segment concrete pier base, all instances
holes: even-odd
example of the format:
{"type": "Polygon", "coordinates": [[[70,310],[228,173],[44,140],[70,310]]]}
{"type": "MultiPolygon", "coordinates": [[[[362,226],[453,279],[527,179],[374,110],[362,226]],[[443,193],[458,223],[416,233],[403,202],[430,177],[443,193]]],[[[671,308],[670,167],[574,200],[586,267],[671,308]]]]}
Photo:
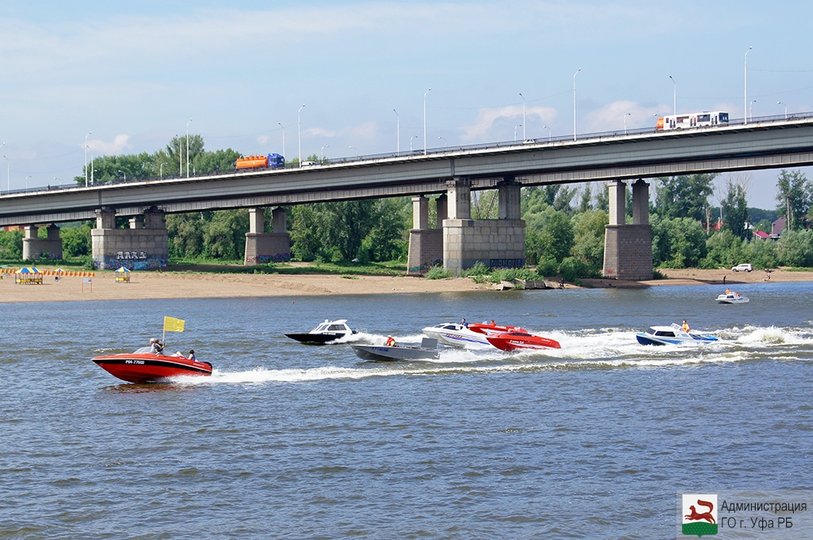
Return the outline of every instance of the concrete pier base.
{"type": "Polygon", "coordinates": [[[263,208],[249,208],[249,231],[246,236],[244,255],[244,265],[250,266],[272,262],[290,261],[291,257],[290,247],[291,243],[290,235],[287,231],[287,214],[284,208],[277,207],[272,210],[272,232],[265,232],[265,213],[263,208]]]}
{"type": "Polygon", "coordinates": [[[603,273],[604,277],[617,279],[640,280],[652,279],[653,274],[651,230],[648,219],[649,197],[648,184],[640,179],[633,184],[633,224],[626,224],[625,199],[626,184],[622,181],[614,181],[609,184],[609,223],[605,229],[605,243],[603,273]]]}
{"type": "Polygon", "coordinates": [[[52,224],[47,227],[47,239],[40,239],[38,236],[38,225],[29,225],[25,226],[24,231],[22,258],[27,261],[35,261],[36,259],[45,258],[53,260],[61,260],[63,255],[59,226],[52,224]]]}
{"type": "Polygon", "coordinates": [[[115,210],[106,208],[96,211],[97,227],[91,230],[93,266],[98,269],[117,269],[122,266],[132,270],[148,270],[166,267],[168,263],[168,238],[164,212],[152,206],[140,216],[129,219],[129,228],[125,229],[116,228],[115,217],[115,210]]]}

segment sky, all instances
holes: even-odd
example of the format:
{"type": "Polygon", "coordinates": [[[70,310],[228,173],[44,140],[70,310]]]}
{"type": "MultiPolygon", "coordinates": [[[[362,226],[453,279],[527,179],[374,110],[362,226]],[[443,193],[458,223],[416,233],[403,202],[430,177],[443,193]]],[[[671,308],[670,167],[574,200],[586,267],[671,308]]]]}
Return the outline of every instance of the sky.
{"type": "MultiPolygon", "coordinates": [[[[141,0],[137,2],[4,0],[0,5],[0,142],[0,190],[69,183],[83,172],[86,144],[91,156],[155,152],[186,132],[203,136],[207,150],[231,148],[243,154],[277,152],[293,158],[315,154],[333,158],[423,148],[424,103],[428,148],[573,134],[573,82],[576,83],[576,133],[655,127],[655,116],[679,111],[725,110],[735,118],[813,111],[813,63],[807,39],[813,4],[796,0],[782,3],[745,0],[662,2],[624,0],[392,1],[361,1],[141,0]]],[[[712,202],[722,199],[729,179],[745,184],[750,206],[774,209],[777,170],[720,175],[712,202]]]]}

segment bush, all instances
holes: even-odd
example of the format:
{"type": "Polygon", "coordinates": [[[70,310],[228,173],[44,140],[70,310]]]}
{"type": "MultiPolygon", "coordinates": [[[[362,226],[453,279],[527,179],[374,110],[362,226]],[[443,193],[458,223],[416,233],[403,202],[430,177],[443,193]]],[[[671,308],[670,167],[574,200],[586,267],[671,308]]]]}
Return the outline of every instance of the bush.
{"type": "Polygon", "coordinates": [[[449,278],[450,274],[447,270],[440,266],[434,266],[429,269],[425,275],[425,279],[442,279],[449,278]]]}
{"type": "Polygon", "coordinates": [[[463,277],[481,278],[491,273],[491,269],[481,261],[478,261],[475,265],[465,270],[462,274],[463,277]]]}

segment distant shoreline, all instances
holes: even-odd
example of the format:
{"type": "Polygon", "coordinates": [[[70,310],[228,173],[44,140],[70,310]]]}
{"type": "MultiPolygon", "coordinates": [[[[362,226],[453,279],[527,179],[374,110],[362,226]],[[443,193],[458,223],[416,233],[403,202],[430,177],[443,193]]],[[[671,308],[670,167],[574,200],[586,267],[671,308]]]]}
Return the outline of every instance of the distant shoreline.
{"type": "MultiPolygon", "coordinates": [[[[16,285],[13,275],[6,274],[0,282],[0,302],[5,303],[206,298],[286,297],[379,294],[462,293],[493,290],[490,284],[478,284],[468,278],[431,279],[403,276],[361,276],[296,274],[298,275],[170,272],[132,272],[130,283],[116,283],[114,271],[99,271],[92,277],[66,276],[57,280],[51,275],[43,276],[43,285],[16,285]]],[[[640,281],[630,281],[601,279],[583,280],[583,287],[628,288],[681,285],[709,285],[734,287],[746,283],[791,282],[813,281],[813,271],[791,271],[779,269],[771,272],[755,271],[748,273],[735,273],[721,269],[715,270],[688,269],[684,270],[661,270],[667,279],[640,281]]],[[[569,289],[577,287],[569,284],[565,287],[569,289]]],[[[494,290],[493,294],[504,294],[494,290]]]]}

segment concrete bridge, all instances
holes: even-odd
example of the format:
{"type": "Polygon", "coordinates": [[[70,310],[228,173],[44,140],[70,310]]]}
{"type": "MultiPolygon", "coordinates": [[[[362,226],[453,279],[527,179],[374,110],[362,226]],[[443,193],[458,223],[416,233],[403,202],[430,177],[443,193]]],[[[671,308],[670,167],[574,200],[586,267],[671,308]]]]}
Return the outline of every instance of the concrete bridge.
{"type": "Polygon", "coordinates": [[[650,131],[589,135],[577,140],[539,140],[444,149],[426,154],[375,156],[294,169],[241,172],[64,189],[43,189],[0,196],[0,226],[24,225],[24,258],[61,257],[58,222],[97,219],[92,233],[94,264],[99,268],[158,268],[167,264],[168,244],[164,218],[166,213],[238,208],[250,208],[250,229],[247,233],[245,263],[250,264],[290,257],[284,207],[292,204],[399,196],[413,196],[413,227],[410,233],[409,271],[418,272],[438,261],[455,274],[479,261],[495,266],[518,266],[524,263],[524,223],[520,218],[520,188],[525,186],[592,181],[610,183],[610,220],[606,230],[604,274],[611,277],[638,279],[652,276],[651,244],[648,219],[648,186],[644,179],[663,176],[805,166],[813,164],[813,115],[799,115],[790,119],[758,119],[722,127],[659,132],[650,131]],[[472,220],[469,199],[472,191],[497,188],[499,192],[499,217],[495,220],[472,220]],[[633,181],[633,224],[625,223],[624,194],[627,181],[633,181]],[[430,196],[434,196],[439,221],[433,226],[428,223],[430,196]],[[265,208],[274,208],[271,231],[264,231],[265,208]],[[129,219],[130,229],[116,229],[116,217],[129,219]],[[38,239],[37,227],[48,224],[48,239],[38,239]]]}

